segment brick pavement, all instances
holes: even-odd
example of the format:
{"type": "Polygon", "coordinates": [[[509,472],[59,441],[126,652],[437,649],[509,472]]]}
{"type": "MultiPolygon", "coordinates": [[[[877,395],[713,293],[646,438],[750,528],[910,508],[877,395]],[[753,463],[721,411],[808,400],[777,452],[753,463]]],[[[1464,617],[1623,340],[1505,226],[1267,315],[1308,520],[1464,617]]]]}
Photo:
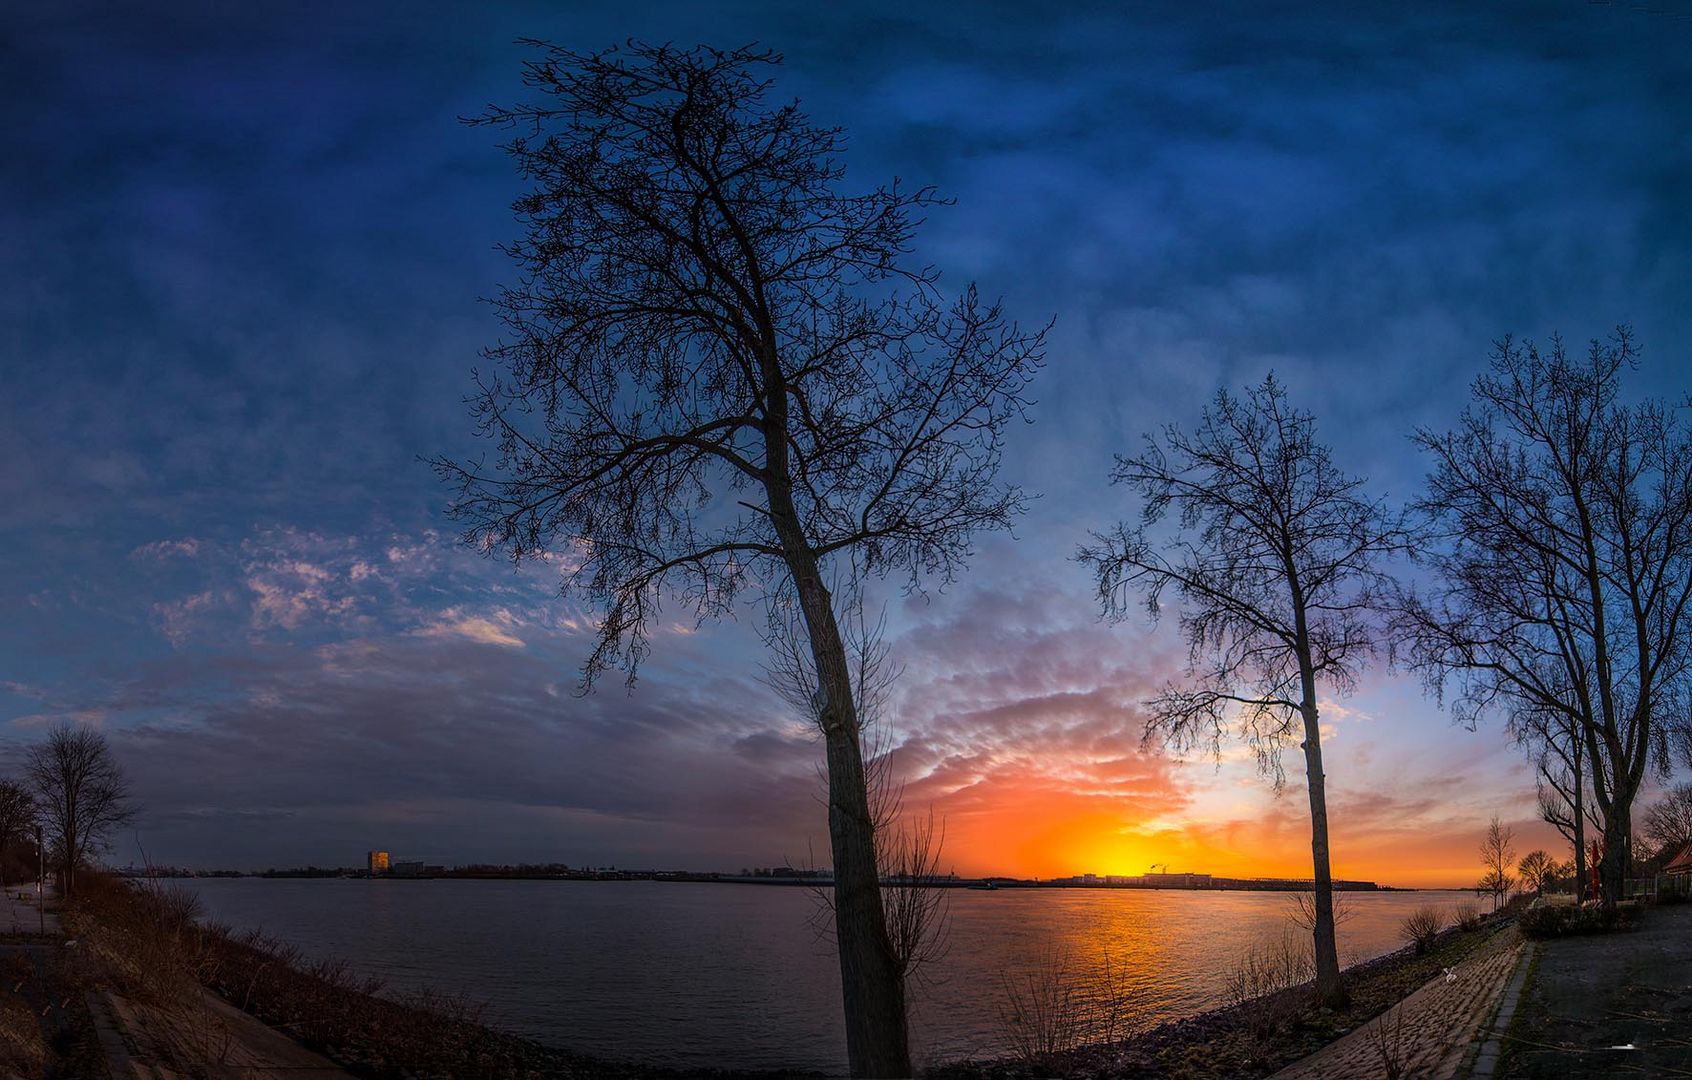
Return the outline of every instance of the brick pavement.
{"type": "Polygon", "coordinates": [[[1472,1042],[1493,1011],[1514,968],[1522,945],[1514,930],[1506,930],[1448,974],[1435,978],[1380,1016],[1332,1044],[1275,1074],[1274,1080],[1367,1080],[1395,1076],[1450,1080],[1464,1066],[1472,1042]]]}

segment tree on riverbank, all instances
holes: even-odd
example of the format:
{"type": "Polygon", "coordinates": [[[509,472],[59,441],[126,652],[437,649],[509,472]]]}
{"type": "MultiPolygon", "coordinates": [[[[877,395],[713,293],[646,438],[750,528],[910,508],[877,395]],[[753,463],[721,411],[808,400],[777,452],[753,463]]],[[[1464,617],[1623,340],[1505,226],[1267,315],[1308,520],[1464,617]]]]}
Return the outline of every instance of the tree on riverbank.
{"type": "Polygon", "coordinates": [[[913,587],[956,574],[977,530],[1006,527],[1023,506],[1022,492],[997,481],[1004,427],[1023,418],[1026,386],[1042,362],[1044,332],[1025,333],[971,288],[945,295],[934,272],[907,255],[922,213],[940,201],[929,189],[843,190],[843,132],[811,123],[794,104],[768,102],[773,52],[630,46],[590,55],[538,43],[523,77],[540,102],[490,110],[477,121],[514,130],[508,149],[530,189],[514,205],[524,236],[508,247],[519,277],[494,300],[509,336],[485,353],[501,373],[479,378],[473,401],[479,428],[498,448],[490,466],[438,460],[468,545],[517,560],[553,555],[566,567],[565,588],[599,608],[598,640],[584,667],[584,683],[615,666],[634,680],[662,601],[675,597],[700,620],[728,615],[747,590],[762,601],[770,627],[798,626],[816,677],[807,697],[825,748],[836,929],[851,1072],[877,1076],[910,1075],[903,982],[883,903],[859,709],[833,581],[849,595],[865,577],[899,574],[913,587]]]}
{"type": "Polygon", "coordinates": [[[1171,424],[1137,457],[1118,457],[1110,479],[1135,491],[1143,501],[1139,526],[1119,525],[1079,551],[1079,559],[1094,569],[1101,608],[1113,621],[1128,617],[1136,594],[1155,617],[1166,593],[1176,593],[1182,604],[1180,624],[1189,648],[1191,684],[1171,684],[1152,702],[1145,735],[1185,751],[1203,745],[1219,756],[1222,741],[1234,732],[1256,752],[1260,769],[1282,784],[1281,750],[1295,739],[1304,755],[1312,834],[1315,968],[1319,995],[1332,1000],[1340,989],[1317,688],[1348,690],[1377,649],[1376,603],[1388,581],[1378,563],[1403,545],[1399,519],[1363,492],[1363,481],[1337,469],[1327,446],[1316,441],[1312,415],[1294,409],[1272,374],[1240,399],[1221,390],[1192,435],[1171,424]],[[1147,534],[1173,509],[1180,528],[1179,536],[1158,545],[1147,534]]]}
{"type": "Polygon", "coordinates": [[[1514,830],[1503,825],[1498,817],[1494,815],[1480,847],[1480,852],[1484,873],[1476,888],[1477,894],[1492,896],[1494,911],[1514,887],[1516,878],[1510,872],[1515,859],[1513,844],[1514,830]]]}
{"type": "Polygon", "coordinates": [[[34,798],[26,786],[13,780],[0,780],[0,886],[6,882],[4,873],[6,852],[14,841],[24,839],[36,823],[37,816],[34,798]]]}
{"type": "Polygon", "coordinates": [[[1555,879],[1559,870],[1558,863],[1542,850],[1536,849],[1523,856],[1516,868],[1525,887],[1532,889],[1536,895],[1542,894],[1549,883],[1555,879]]]}
{"type": "Polygon", "coordinates": [[[1653,847],[1656,855],[1664,859],[1671,859],[1692,844],[1692,782],[1682,782],[1671,788],[1647,808],[1642,818],[1640,830],[1643,836],[1653,847]]]}
{"type": "MultiPolygon", "coordinates": [[[[1592,817],[1587,791],[1585,742],[1581,728],[1566,711],[1524,708],[1515,726],[1517,740],[1533,753],[1536,770],[1536,791],[1541,819],[1555,828],[1572,846],[1573,879],[1579,884],[1587,881],[1587,856],[1586,829],[1592,817]]],[[[1577,885],[1578,896],[1584,886],[1577,885]]]]}
{"type": "Polygon", "coordinates": [[[1692,698],[1692,438],[1673,408],[1655,400],[1626,405],[1621,398],[1623,375],[1634,367],[1639,352],[1625,327],[1605,342],[1593,341],[1584,357],[1570,357],[1555,337],[1548,352],[1505,338],[1494,349],[1490,371],[1473,383],[1473,403],[1450,432],[1422,429],[1416,438],[1435,464],[1419,507],[1424,522],[1416,552],[1435,574],[1433,592],[1403,598],[1400,628],[1410,656],[1465,723],[1499,712],[1514,727],[1555,715],[1579,740],[1604,841],[1599,870],[1606,905],[1619,899],[1631,860],[1632,806],[1650,767],[1666,772],[1676,743],[1686,752],[1685,703],[1692,698]]]}
{"type": "Polygon", "coordinates": [[[132,818],[128,783],[102,732],[64,723],[52,730],[45,741],[29,748],[25,770],[32,787],[49,848],[49,855],[58,871],[62,889],[67,896],[74,894],[77,869],[105,844],[111,831],[132,818]]]}

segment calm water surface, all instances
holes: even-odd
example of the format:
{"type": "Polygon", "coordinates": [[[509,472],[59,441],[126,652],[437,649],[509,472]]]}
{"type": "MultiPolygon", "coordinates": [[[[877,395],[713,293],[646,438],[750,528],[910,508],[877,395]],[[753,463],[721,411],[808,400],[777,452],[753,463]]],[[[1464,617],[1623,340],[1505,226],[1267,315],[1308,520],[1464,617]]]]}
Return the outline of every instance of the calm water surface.
{"type": "MultiPolygon", "coordinates": [[[[688,1066],[843,1070],[845,1057],[838,974],[831,948],[812,928],[816,900],[803,888],[680,883],[231,879],[193,881],[210,916],[240,928],[260,928],[316,957],[341,957],[399,990],[433,986],[486,1002],[489,1022],[544,1042],[600,1056],[688,1066]]],[[[1292,898],[1274,893],[1040,889],[950,892],[948,951],[915,990],[913,1036],[919,1061],[1004,1053],[996,1031],[1004,977],[1060,962],[1083,978],[1108,961],[1126,974],[1145,1025],[1218,1005],[1228,963],[1254,940],[1282,932],[1292,898]]],[[[1347,894],[1352,917],[1339,928],[1342,964],[1364,960],[1398,948],[1398,924],[1413,907],[1473,900],[1468,893],[1347,894]]]]}

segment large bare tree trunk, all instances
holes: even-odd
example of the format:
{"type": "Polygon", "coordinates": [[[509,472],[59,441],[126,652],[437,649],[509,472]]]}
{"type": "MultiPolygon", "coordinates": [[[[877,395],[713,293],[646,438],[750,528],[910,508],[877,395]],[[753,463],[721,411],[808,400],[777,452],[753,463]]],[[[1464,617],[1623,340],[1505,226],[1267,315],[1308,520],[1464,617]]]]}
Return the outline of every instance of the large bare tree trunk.
{"type": "Polygon", "coordinates": [[[1622,822],[1622,816],[1613,812],[1605,820],[1603,832],[1603,847],[1598,868],[1604,908],[1612,908],[1624,897],[1625,883],[1628,868],[1630,839],[1622,822]]]}
{"type": "Polygon", "coordinates": [[[849,1066],[854,1077],[906,1077],[911,1075],[904,988],[886,926],[875,855],[875,840],[863,776],[863,764],[858,740],[832,730],[827,737],[827,760],[830,783],[830,833],[834,864],[834,912],[846,1018],[849,1066]]]}
{"type": "MultiPolygon", "coordinates": [[[[829,823],[834,879],[834,918],[842,984],[849,1067],[852,1077],[911,1077],[906,1006],[902,974],[886,924],[876,854],[874,821],[870,806],[849,663],[831,599],[795,520],[778,512],[772,515],[788,546],[788,554],[819,680],[818,710],[825,741],[829,799],[829,823]]],[[[771,505],[791,505],[782,491],[771,505]]]]}
{"type": "Polygon", "coordinates": [[[847,1028],[849,1068],[854,1077],[906,1077],[911,1075],[903,982],[885,922],[876,855],[874,822],[870,806],[848,664],[833,612],[819,581],[810,590],[802,583],[800,593],[821,592],[821,599],[804,603],[820,685],[829,792],[829,827],[834,871],[834,914],[847,1028]]]}
{"type": "Polygon", "coordinates": [[[1315,914],[1313,931],[1317,997],[1324,1001],[1335,1000],[1341,992],[1333,902],[1324,775],[1320,742],[1318,709],[1313,702],[1307,702],[1302,710],[1305,733],[1304,750],[1312,829],[1313,891],[1315,914]]]}
{"type": "Polygon", "coordinates": [[[1577,903],[1585,902],[1589,882],[1585,835],[1584,778],[1577,739],[1577,748],[1575,757],[1573,805],[1576,881],[1575,895],[1577,903]]]}

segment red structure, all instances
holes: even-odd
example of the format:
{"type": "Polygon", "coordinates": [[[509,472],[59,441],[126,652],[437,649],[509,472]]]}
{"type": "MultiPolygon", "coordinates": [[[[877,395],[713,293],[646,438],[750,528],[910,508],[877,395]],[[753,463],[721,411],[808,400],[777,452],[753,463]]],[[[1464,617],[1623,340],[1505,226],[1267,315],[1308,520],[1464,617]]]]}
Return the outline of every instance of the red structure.
{"type": "Polygon", "coordinates": [[[1590,855],[1588,863],[1590,878],[1589,898],[1596,900],[1601,898],[1601,890],[1599,870],[1599,864],[1602,854],[1601,844],[1595,840],[1590,843],[1590,855]]]}
{"type": "Polygon", "coordinates": [[[1692,876],[1692,844],[1690,844],[1664,867],[1664,873],[1671,877],[1692,876]]]}

